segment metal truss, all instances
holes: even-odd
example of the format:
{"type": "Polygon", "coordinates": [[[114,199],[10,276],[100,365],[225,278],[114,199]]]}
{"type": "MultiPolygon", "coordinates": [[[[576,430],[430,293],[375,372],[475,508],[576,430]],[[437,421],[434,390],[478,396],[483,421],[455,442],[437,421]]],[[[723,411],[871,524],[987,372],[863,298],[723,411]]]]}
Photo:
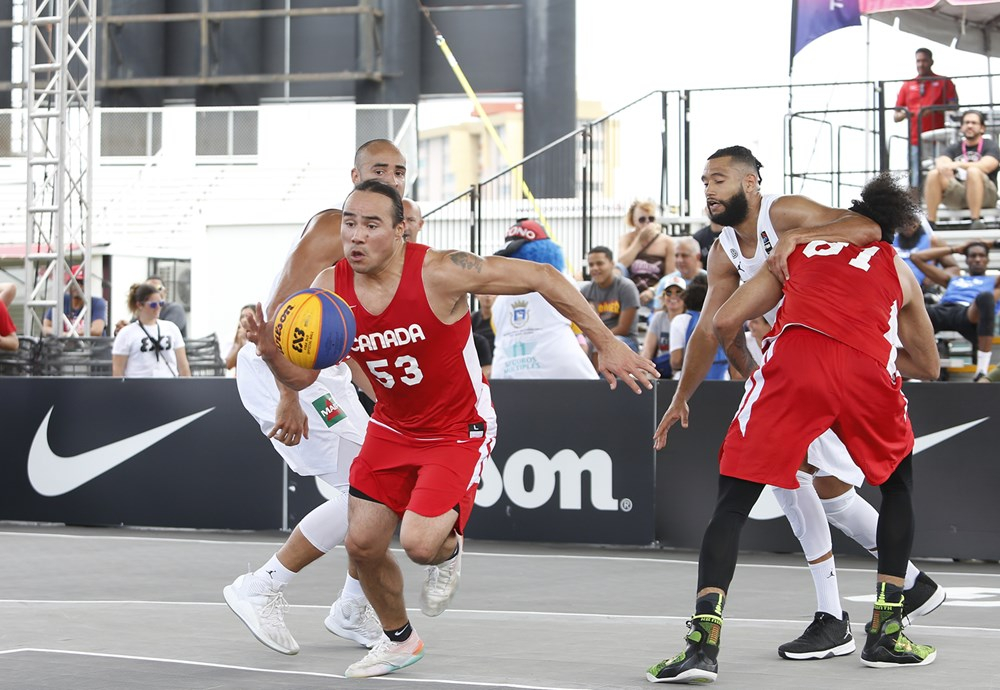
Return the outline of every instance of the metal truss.
{"type": "Polygon", "coordinates": [[[25,275],[26,293],[24,334],[39,335],[45,310],[52,307],[54,334],[69,336],[89,335],[91,296],[89,276],[70,275],[70,264],[80,264],[89,275],[91,256],[92,181],[91,174],[95,85],[93,75],[96,0],[34,0],[26,4],[25,60],[26,70],[26,154],[27,186],[25,275]],[[78,289],[84,293],[84,309],[74,323],[62,314],[63,295],[78,289]]]}

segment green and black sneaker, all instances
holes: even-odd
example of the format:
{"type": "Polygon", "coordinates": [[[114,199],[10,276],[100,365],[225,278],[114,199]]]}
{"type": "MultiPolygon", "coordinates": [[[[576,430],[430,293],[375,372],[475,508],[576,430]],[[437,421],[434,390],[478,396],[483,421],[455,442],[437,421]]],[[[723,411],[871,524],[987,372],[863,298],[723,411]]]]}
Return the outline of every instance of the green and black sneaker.
{"type": "Polygon", "coordinates": [[[915,644],[903,634],[903,608],[902,597],[898,595],[886,597],[886,589],[897,589],[880,584],[878,596],[875,603],[872,620],[867,627],[867,640],[861,655],[862,663],[866,666],[876,668],[887,668],[928,665],[936,659],[936,652],[933,646],[915,644]]]}
{"type": "Polygon", "coordinates": [[[672,658],[662,661],[647,670],[647,680],[654,683],[686,683],[691,684],[700,683],[705,684],[714,682],[718,674],[718,666],[717,659],[723,619],[719,616],[702,614],[693,616],[687,623],[689,631],[686,636],[687,646],[684,651],[672,658]]]}

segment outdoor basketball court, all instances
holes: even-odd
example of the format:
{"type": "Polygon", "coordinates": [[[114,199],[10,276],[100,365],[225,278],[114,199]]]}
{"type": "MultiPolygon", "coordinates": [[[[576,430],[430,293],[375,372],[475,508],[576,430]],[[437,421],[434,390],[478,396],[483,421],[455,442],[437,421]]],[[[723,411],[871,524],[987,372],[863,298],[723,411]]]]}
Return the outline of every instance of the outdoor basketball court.
{"type": "MultiPolygon", "coordinates": [[[[0,524],[4,587],[0,608],[0,688],[13,690],[204,689],[300,689],[354,687],[467,688],[607,689],[646,688],[645,668],[680,651],[695,588],[696,554],[649,549],[579,547],[468,541],[464,558],[462,583],[451,610],[430,620],[411,607],[411,620],[425,642],[426,656],[417,664],[388,677],[364,680],[343,679],[343,671],[366,651],[327,632],[322,623],[343,582],[347,556],[341,547],[305,570],[285,592],[292,606],[286,620],[302,648],[298,656],[281,656],[258,643],[223,602],[221,589],[250,566],[262,564],[285,539],[282,534],[151,531],[0,524]]],[[[909,629],[915,641],[937,646],[938,661],[924,668],[877,670],[860,666],[863,625],[870,612],[874,561],[840,556],[840,586],[860,649],[851,656],[819,662],[788,662],[777,657],[776,646],[797,636],[811,619],[815,603],[810,578],[798,555],[750,554],[738,568],[726,614],[718,686],[737,689],[832,688],[898,685],[909,688],[1000,688],[1000,565],[979,563],[917,562],[920,567],[949,589],[949,602],[909,629]]],[[[407,604],[415,608],[424,572],[397,552],[407,577],[407,604]]]]}

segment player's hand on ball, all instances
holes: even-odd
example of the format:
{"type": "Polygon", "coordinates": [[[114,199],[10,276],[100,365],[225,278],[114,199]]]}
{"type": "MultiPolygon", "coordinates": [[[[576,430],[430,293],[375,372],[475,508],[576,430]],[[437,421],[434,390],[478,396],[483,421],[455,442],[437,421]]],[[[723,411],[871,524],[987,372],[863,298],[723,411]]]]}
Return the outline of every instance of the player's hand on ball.
{"type": "Polygon", "coordinates": [[[265,359],[276,351],[272,338],[263,336],[271,334],[272,329],[265,322],[261,303],[257,302],[253,315],[246,312],[241,318],[241,324],[246,334],[247,340],[256,345],[257,354],[265,359]]]}

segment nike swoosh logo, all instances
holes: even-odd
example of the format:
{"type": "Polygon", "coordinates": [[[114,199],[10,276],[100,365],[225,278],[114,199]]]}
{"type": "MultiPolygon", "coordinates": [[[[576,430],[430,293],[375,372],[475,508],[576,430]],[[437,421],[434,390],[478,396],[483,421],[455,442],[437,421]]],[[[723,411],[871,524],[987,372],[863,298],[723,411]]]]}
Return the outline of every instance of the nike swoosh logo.
{"type": "MultiPolygon", "coordinates": [[[[987,417],[951,427],[915,438],[912,452],[914,456],[990,419],[987,417]]],[[[755,520],[765,520],[776,519],[785,515],[771,491],[764,491],[748,517],[755,520]]]]}
{"type": "Polygon", "coordinates": [[[55,454],[49,446],[48,437],[49,421],[53,411],[53,406],[46,415],[34,437],[28,456],[27,470],[29,480],[35,491],[44,496],[53,497],[65,494],[94,479],[152,446],[173,433],[215,409],[213,407],[116,442],[74,456],[64,457],[55,454]]]}

